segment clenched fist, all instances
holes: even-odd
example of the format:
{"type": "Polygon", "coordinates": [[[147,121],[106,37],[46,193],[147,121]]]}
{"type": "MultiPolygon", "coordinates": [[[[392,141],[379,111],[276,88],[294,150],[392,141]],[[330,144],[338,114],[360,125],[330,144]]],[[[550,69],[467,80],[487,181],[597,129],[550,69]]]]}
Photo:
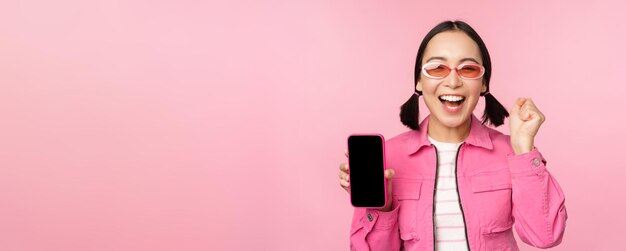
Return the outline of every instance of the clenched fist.
{"type": "Polygon", "coordinates": [[[518,154],[526,153],[532,151],[534,144],[534,139],[541,125],[545,120],[545,116],[535,105],[530,98],[518,98],[509,113],[510,136],[511,144],[515,153],[518,154]]]}

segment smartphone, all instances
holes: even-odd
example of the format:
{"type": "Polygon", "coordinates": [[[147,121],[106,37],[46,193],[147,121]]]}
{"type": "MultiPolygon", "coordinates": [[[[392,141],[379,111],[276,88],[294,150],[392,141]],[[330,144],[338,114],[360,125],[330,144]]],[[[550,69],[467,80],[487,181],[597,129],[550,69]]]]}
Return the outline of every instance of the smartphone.
{"type": "Polygon", "coordinates": [[[377,208],[383,208],[387,202],[386,181],[384,174],[385,170],[385,158],[384,137],[379,134],[353,134],[348,137],[347,143],[348,147],[348,157],[350,181],[350,191],[351,203],[354,207],[377,208]]]}

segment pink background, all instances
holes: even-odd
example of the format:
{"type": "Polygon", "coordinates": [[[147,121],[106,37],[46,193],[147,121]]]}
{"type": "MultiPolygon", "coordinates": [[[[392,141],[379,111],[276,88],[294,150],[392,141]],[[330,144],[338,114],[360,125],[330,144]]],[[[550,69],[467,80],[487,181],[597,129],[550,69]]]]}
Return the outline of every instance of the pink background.
{"type": "MultiPolygon", "coordinates": [[[[624,128],[626,37],[623,1],[522,1],[326,1],[137,1],[95,0],[23,1],[5,0],[0,3],[0,250],[347,250],[351,208],[347,194],[339,187],[337,175],[347,135],[357,132],[379,132],[389,138],[407,130],[398,120],[399,107],[412,93],[414,60],[419,43],[428,30],[445,19],[463,19],[475,27],[488,45],[494,65],[491,92],[508,108],[518,96],[531,97],[548,118],[535,142],[548,160],[548,167],[566,192],[569,219],[564,241],[556,250],[624,250],[626,229],[624,128]]],[[[522,250],[537,250],[521,243],[522,250]]],[[[498,129],[508,134],[508,124],[498,129]]],[[[482,100],[476,114],[482,115],[482,100]]]]}

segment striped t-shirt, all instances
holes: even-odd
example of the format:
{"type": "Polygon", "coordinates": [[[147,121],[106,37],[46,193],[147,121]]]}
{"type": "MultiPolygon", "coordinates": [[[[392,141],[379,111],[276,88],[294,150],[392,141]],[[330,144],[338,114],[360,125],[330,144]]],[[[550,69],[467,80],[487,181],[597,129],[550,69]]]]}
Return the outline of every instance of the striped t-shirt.
{"type": "Polygon", "coordinates": [[[460,143],[446,143],[437,141],[429,136],[430,142],[436,146],[438,157],[438,169],[435,199],[435,213],[434,217],[435,221],[435,228],[436,250],[440,251],[455,250],[453,251],[467,250],[467,242],[465,234],[465,227],[462,213],[460,207],[458,194],[456,188],[456,176],[455,174],[456,156],[460,143]]]}

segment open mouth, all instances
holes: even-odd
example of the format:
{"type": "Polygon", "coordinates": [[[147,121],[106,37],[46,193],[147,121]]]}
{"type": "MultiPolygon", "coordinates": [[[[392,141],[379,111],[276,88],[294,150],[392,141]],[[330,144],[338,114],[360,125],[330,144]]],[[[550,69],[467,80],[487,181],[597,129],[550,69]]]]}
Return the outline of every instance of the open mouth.
{"type": "Polygon", "coordinates": [[[438,97],[441,102],[442,102],[444,110],[450,113],[455,113],[460,111],[465,100],[465,97],[461,95],[442,95],[438,97]]]}
{"type": "Polygon", "coordinates": [[[460,95],[441,95],[440,97],[439,95],[439,100],[445,105],[452,108],[460,106],[465,100],[465,97],[460,95]]]}

